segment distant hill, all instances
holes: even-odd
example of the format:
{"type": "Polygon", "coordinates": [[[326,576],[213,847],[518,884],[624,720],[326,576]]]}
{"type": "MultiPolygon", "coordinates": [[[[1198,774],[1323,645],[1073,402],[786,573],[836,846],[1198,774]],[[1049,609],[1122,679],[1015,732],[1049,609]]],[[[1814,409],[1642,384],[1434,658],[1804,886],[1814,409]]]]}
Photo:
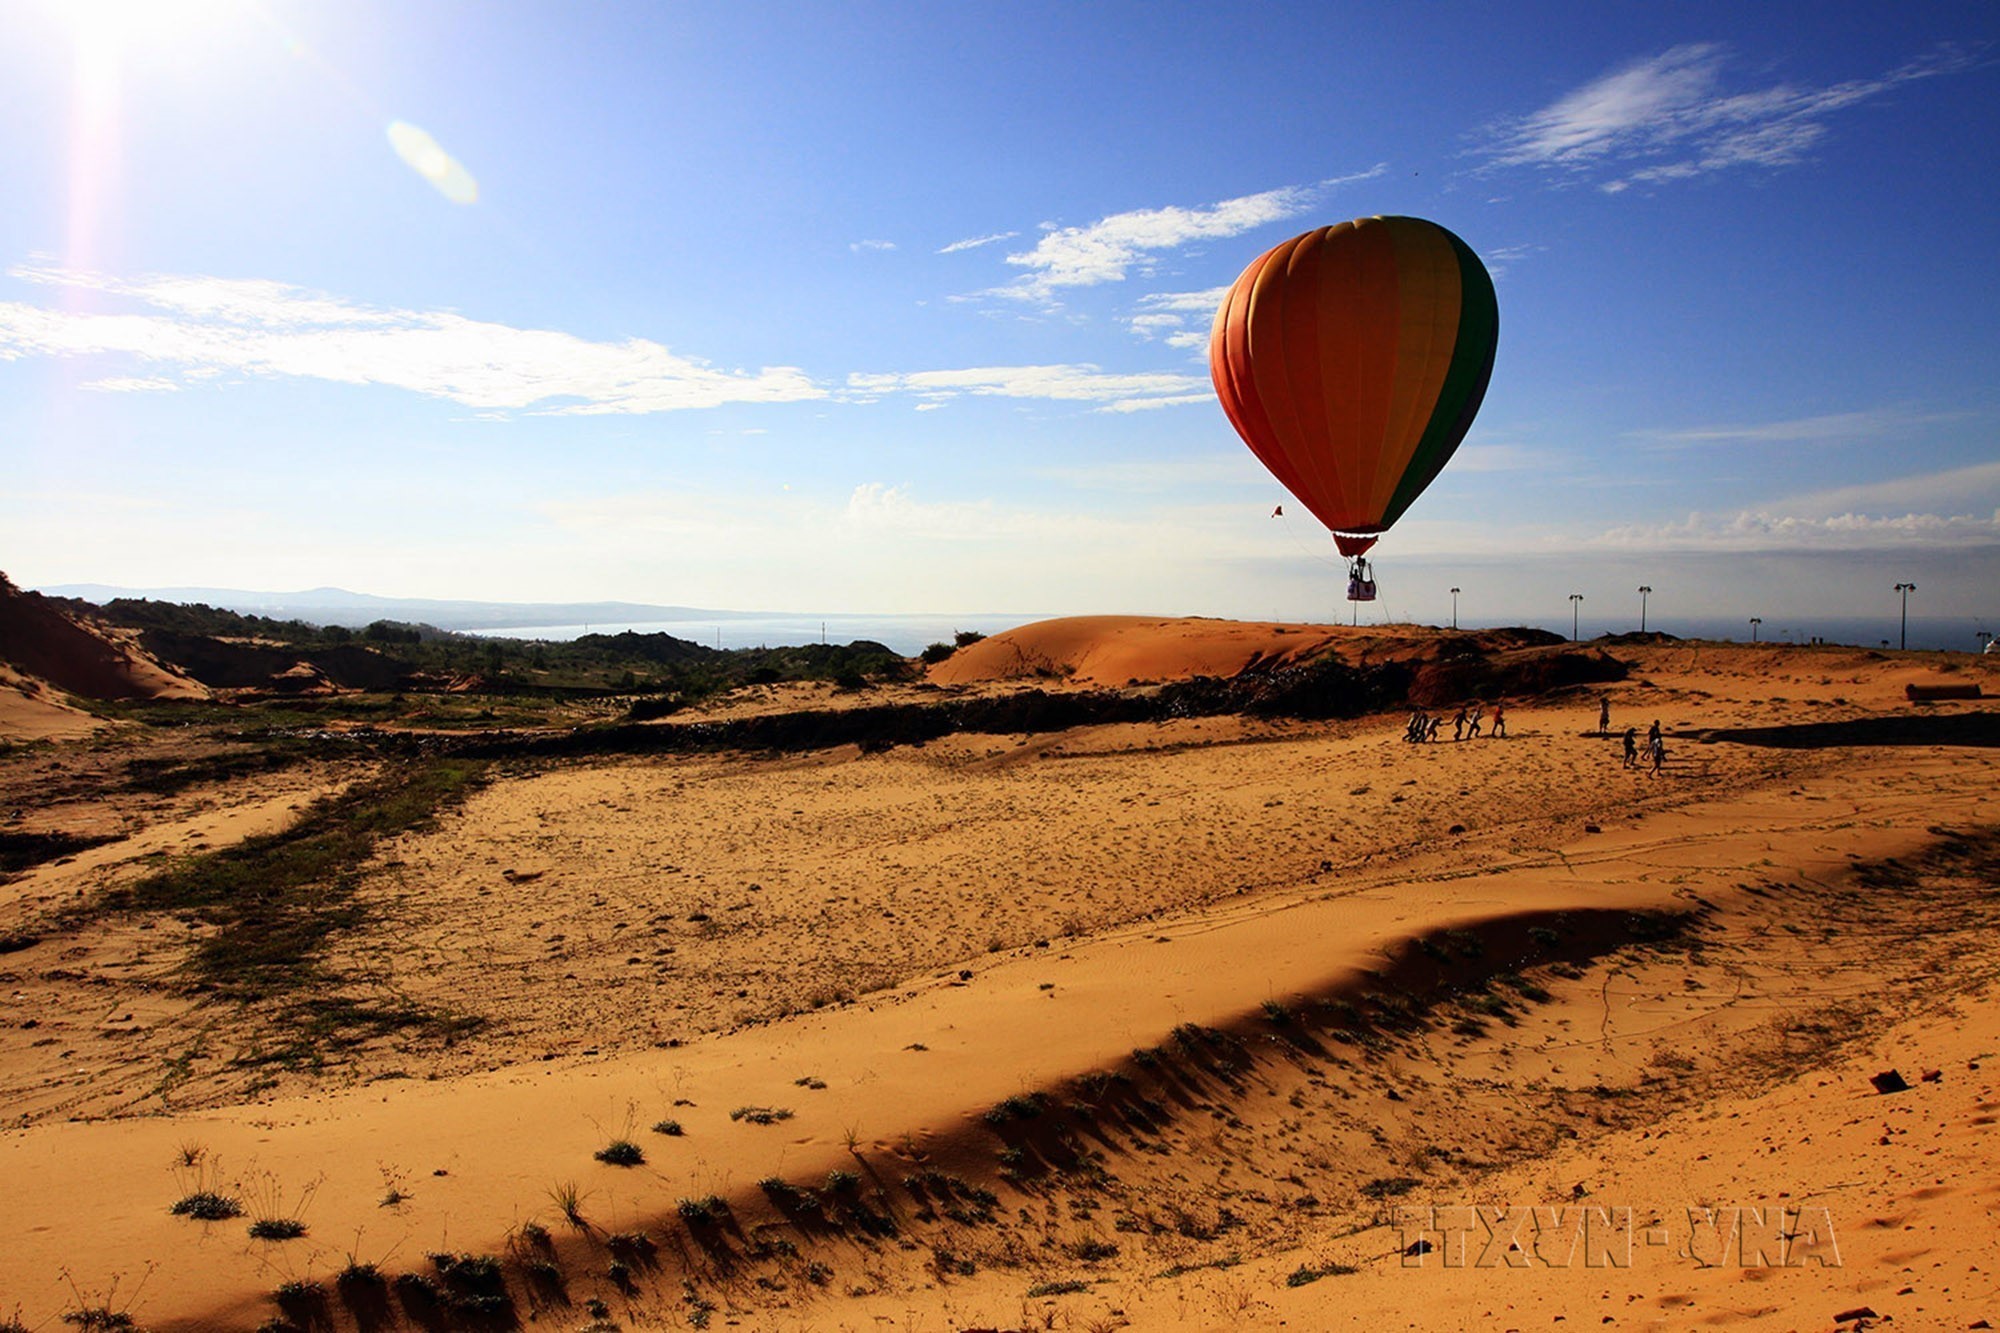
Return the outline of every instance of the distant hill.
{"type": "Polygon", "coordinates": [[[273,619],[359,628],[380,620],[427,624],[453,631],[492,630],[570,624],[623,624],[695,619],[731,621],[772,614],[625,602],[519,603],[385,597],[328,587],[289,592],[194,587],[134,589],[92,584],[47,586],[39,591],[52,596],[79,598],[99,605],[121,598],[201,604],[273,619]]]}

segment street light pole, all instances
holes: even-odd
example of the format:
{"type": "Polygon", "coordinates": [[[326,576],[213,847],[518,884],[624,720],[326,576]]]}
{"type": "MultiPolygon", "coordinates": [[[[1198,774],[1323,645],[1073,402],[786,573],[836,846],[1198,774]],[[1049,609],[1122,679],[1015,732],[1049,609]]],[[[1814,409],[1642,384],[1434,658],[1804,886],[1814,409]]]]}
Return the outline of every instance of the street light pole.
{"type": "Polygon", "coordinates": [[[1461,590],[1458,586],[1454,586],[1449,589],[1452,599],[1452,617],[1451,626],[1454,631],[1458,628],[1458,598],[1461,590]]]}
{"type": "Polygon", "coordinates": [[[1749,619],[1749,623],[1752,628],[1753,638],[1753,643],[1758,642],[1758,628],[1762,622],[1761,617],[1754,616],[1749,619]]]}
{"type": "Polygon", "coordinates": [[[1568,596],[1572,604],[1573,617],[1572,642],[1576,642],[1578,638],[1578,619],[1580,604],[1583,599],[1583,594],[1572,593],[1568,596]]]}
{"type": "Polygon", "coordinates": [[[1894,585],[1895,590],[1901,594],[1901,631],[1899,643],[1899,650],[1907,650],[1907,603],[1909,593],[1916,589],[1916,585],[1912,582],[1899,582],[1894,585]]]}
{"type": "Polygon", "coordinates": [[[1646,613],[1647,599],[1653,590],[1650,585],[1642,585],[1636,590],[1640,593],[1642,600],[1642,615],[1640,631],[1643,635],[1646,631],[1647,618],[1646,613]]]}

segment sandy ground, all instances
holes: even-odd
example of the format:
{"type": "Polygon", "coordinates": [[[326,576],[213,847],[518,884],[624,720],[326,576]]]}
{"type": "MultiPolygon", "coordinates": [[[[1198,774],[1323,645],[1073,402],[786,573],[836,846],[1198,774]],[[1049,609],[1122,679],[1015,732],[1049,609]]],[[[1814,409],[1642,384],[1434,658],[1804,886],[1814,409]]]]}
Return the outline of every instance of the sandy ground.
{"type": "MultiPolygon", "coordinates": [[[[0,1174],[27,1226],[22,1243],[0,1248],[0,1320],[19,1301],[23,1325],[50,1328],[66,1310],[127,1310],[144,1326],[256,1328],[283,1282],[317,1283],[335,1313],[367,1302],[335,1281],[351,1263],[427,1273],[431,1250],[510,1256],[517,1310],[579,1327],[588,1301],[625,1327],[1828,1327],[1862,1306],[1929,1328],[2000,1318],[1991,1264],[1954,1238],[1992,1234],[2000,1178],[1984,1139],[2000,1048],[1990,870],[1936,862],[1935,846],[1997,819],[1990,701],[1912,707],[1911,681],[1995,680],[1976,660],[1855,650],[1662,644],[1616,648],[1633,677],[1608,688],[1615,729],[1660,719],[1670,760],[1661,775],[1630,769],[1595,731],[1598,692],[1516,703],[1504,738],[1409,747],[1397,718],[1297,724],[1222,719],[956,739],[872,754],[666,758],[511,769],[427,833],[406,835],[381,853],[361,882],[365,924],[343,937],[332,962],[360,990],[479,1016],[487,1026],[467,1041],[381,1040],[316,1071],[259,1072],[254,1091],[231,1055],[260,1039],[257,1013],[234,1012],[173,985],[181,923],[126,918],[0,954],[15,1023],[0,1038],[0,1174]],[[241,1198],[251,1216],[297,1216],[307,1235],[290,1242],[248,1240],[243,1220],[190,1222],[167,1207],[201,1187],[241,1198]],[[849,1196],[822,1188],[822,1225],[772,1206],[765,1179],[809,1186],[855,1171],[849,1196]],[[1742,1263],[1723,1241],[1793,1234],[1799,1263],[1742,1263]],[[689,1227],[676,1203],[716,1195],[730,1208],[727,1225],[689,1227]],[[1647,939],[1637,911],[1687,914],[1674,942],[1647,939]],[[624,1169],[591,1158],[613,1138],[630,1138],[646,1161],[624,1169]],[[1593,1260],[1558,1253],[1562,1226],[1585,1226],[1593,1260]],[[660,1247],[643,1263],[611,1237],[643,1228],[660,1247]],[[1485,1242],[1542,1206],[1518,1251],[1485,1242]],[[1867,1077],[1893,1065],[1914,1086],[1884,1097],[1867,1077]],[[1604,1259],[1630,1208],[1629,1263],[1604,1259]],[[1809,747],[1729,730],[1792,727],[1809,747]],[[730,1112],[762,1106],[791,1113],[762,1126],[730,1112]]],[[[0,886],[0,930],[66,896],[96,893],[172,846],[218,845],[280,824],[342,775],[303,769],[97,815],[123,839],[0,886]]],[[[1024,633],[1025,652],[1080,661],[1116,629],[1106,669],[1154,679],[1269,650],[1267,627],[1070,625],[1024,633]]],[[[69,806],[30,816],[68,827],[88,821],[87,781],[69,806]]]]}
{"type": "Polygon", "coordinates": [[[105,724],[68,700],[45,682],[0,665],[0,744],[79,739],[101,730],[105,724]]]}

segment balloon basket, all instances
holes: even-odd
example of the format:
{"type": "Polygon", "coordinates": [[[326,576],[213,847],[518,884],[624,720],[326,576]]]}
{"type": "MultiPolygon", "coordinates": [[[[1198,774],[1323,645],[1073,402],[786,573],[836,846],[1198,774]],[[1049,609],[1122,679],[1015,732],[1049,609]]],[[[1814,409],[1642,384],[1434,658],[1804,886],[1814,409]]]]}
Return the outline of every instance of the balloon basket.
{"type": "Polygon", "coordinates": [[[1377,599],[1377,590],[1370,566],[1365,557],[1358,557],[1350,564],[1346,599],[1350,602],[1371,602],[1377,599]]]}

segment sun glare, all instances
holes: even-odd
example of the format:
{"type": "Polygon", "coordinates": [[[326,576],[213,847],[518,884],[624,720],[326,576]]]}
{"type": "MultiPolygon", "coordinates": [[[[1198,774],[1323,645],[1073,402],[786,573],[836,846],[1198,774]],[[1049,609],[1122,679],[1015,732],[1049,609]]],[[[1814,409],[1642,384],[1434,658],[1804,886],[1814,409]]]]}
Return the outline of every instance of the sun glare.
{"type": "Polygon", "coordinates": [[[157,49],[203,33],[244,11],[244,0],[45,0],[44,8],[84,46],[126,50],[157,49]]]}

